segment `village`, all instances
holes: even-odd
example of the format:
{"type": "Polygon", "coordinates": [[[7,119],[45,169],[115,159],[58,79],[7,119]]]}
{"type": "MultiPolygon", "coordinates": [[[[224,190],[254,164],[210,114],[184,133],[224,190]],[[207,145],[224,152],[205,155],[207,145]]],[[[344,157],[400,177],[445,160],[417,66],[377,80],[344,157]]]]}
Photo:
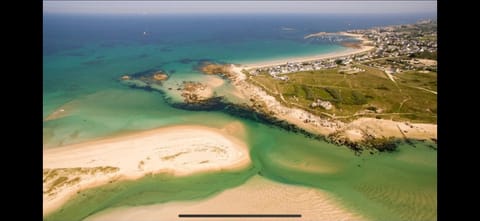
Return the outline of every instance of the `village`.
{"type": "Polygon", "coordinates": [[[405,70],[414,70],[431,71],[436,72],[436,58],[437,46],[436,21],[426,20],[415,24],[381,27],[363,30],[351,30],[346,32],[350,34],[359,34],[369,41],[362,42],[364,45],[373,46],[374,48],[366,52],[333,58],[321,59],[303,62],[287,62],[286,64],[266,67],[250,70],[249,75],[267,74],[275,79],[286,81],[289,79],[287,74],[305,71],[313,71],[336,68],[341,66],[344,71],[353,73],[363,71],[357,67],[351,67],[350,64],[363,64],[380,69],[389,74],[393,74],[401,72],[405,70]]]}

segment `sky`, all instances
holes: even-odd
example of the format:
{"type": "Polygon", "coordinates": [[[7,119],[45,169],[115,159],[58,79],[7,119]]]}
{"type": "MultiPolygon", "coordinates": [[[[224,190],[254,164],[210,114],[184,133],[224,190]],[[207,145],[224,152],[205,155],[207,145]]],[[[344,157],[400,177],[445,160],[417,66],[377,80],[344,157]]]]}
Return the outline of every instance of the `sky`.
{"type": "Polygon", "coordinates": [[[43,7],[44,13],[109,14],[181,14],[185,13],[189,14],[238,13],[341,13],[375,14],[406,13],[436,13],[437,5],[437,1],[53,1],[43,1],[43,7]]]}

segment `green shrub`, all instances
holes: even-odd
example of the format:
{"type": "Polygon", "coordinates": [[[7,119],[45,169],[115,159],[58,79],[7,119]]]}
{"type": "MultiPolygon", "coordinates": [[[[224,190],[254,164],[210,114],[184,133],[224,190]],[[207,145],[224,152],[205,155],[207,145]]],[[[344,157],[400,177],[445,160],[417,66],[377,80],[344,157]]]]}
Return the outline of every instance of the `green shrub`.
{"type": "Polygon", "coordinates": [[[325,90],[334,100],[334,101],[339,103],[343,101],[341,95],[337,89],[331,88],[325,88],[325,90]]]}
{"type": "Polygon", "coordinates": [[[356,91],[353,91],[352,94],[352,98],[353,104],[358,105],[362,105],[367,103],[367,98],[362,94],[356,91]]]}

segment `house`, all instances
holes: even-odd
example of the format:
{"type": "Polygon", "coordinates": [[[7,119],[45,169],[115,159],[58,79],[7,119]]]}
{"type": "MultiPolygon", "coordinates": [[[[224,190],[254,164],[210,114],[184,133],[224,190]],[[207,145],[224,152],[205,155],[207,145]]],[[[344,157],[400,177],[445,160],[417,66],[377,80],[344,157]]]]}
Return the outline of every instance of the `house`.
{"type": "Polygon", "coordinates": [[[312,103],[311,106],[313,108],[317,107],[318,106],[319,106],[325,109],[325,110],[329,110],[333,108],[333,105],[328,101],[323,101],[319,99],[317,99],[317,101],[312,103]]]}

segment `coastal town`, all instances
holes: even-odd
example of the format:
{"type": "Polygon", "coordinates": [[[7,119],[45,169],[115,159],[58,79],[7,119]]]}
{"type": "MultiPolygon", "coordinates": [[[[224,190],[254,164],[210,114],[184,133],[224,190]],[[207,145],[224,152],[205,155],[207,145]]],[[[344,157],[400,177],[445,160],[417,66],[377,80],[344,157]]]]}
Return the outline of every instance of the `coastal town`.
{"type": "MultiPolygon", "coordinates": [[[[436,71],[436,62],[422,62],[420,59],[436,60],[437,42],[436,25],[436,21],[432,20],[425,20],[414,24],[380,27],[363,30],[351,30],[346,32],[346,35],[363,36],[357,39],[357,44],[349,44],[353,47],[357,47],[362,43],[366,46],[372,46],[372,48],[366,52],[353,54],[334,58],[329,58],[299,62],[287,62],[286,64],[257,68],[249,71],[249,74],[255,75],[267,73],[275,79],[282,80],[289,80],[286,74],[304,71],[312,71],[336,68],[340,66],[348,66],[354,63],[364,63],[370,66],[382,69],[388,73],[398,73],[404,70],[425,70],[436,71]]],[[[315,35],[310,35],[309,38],[314,37],[318,37],[322,38],[329,33],[322,33],[315,35]]],[[[349,71],[362,70],[354,67],[349,71]]],[[[343,38],[343,40],[349,40],[349,38],[343,38]]],[[[342,36],[342,33],[337,34],[342,36]]]]}

